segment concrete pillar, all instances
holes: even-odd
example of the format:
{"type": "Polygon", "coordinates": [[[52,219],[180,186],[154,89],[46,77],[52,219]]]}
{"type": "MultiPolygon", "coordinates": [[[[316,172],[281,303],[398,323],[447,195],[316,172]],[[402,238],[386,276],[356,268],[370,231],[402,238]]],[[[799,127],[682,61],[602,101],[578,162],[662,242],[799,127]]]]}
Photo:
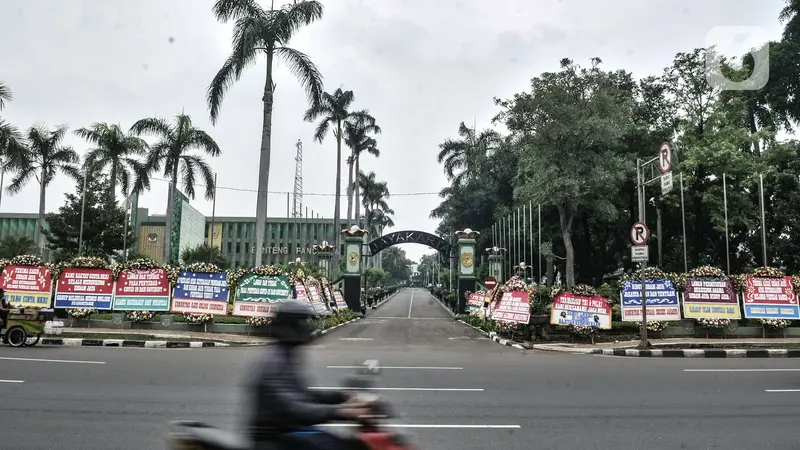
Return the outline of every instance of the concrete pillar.
{"type": "Polygon", "coordinates": [[[343,275],[344,279],[344,298],[350,309],[354,311],[360,311],[365,312],[361,304],[362,251],[362,246],[367,230],[362,229],[355,225],[347,229],[343,230],[345,267],[343,275]]]}
{"type": "Polygon", "coordinates": [[[458,248],[458,286],[456,296],[456,314],[464,314],[466,307],[466,299],[464,294],[468,291],[475,291],[476,281],[475,252],[476,254],[476,239],[480,233],[467,228],[466,230],[456,232],[458,248]]]}

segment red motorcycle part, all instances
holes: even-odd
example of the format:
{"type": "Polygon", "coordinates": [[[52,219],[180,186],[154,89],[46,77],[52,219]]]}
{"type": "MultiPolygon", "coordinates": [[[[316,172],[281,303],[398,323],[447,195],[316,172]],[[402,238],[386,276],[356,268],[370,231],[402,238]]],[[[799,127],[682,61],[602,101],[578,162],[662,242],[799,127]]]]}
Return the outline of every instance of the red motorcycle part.
{"type": "Polygon", "coordinates": [[[365,432],[360,434],[359,433],[359,438],[370,450],[412,450],[409,448],[404,446],[400,446],[396,444],[392,434],[384,432],[365,432]]]}

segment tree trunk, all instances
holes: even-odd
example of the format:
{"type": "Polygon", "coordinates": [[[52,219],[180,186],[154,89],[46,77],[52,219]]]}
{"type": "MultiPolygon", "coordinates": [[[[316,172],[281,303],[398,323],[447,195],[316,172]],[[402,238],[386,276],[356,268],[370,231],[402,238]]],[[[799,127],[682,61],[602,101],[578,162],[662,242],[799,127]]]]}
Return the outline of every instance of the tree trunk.
{"type": "MultiPolygon", "coordinates": [[[[365,229],[369,232],[368,237],[371,233],[370,223],[369,218],[369,208],[365,208],[365,229]]],[[[376,257],[375,255],[374,255],[369,258],[367,265],[369,267],[374,267],[374,261],[376,257]]]]}
{"type": "Polygon", "coordinates": [[[546,279],[545,284],[548,289],[552,288],[554,281],[555,266],[553,257],[549,256],[546,260],[546,273],[545,275],[546,279]]]}
{"type": "Polygon", "coordinates": [[[351,154],[348,160],[348,179],[347,192],[348,198],[347,217],[347,221],[348,227],[353,224],[357,224],[357,220],[353,222],[353,200],[354,196],[353,183],[354,161],[354,155],[351,150],[351,154]]]}
{"type": "Polygon", "coordinates": [[[40,257],[43,257],[43,250],[44,248],[41,230],[43,229],[44,225],[45,206],[46,198],[46,185],[45,170],[43,167],[40,180],[39,205],[39,209],[37,222],[37,226],[35,232],[35,240],[37,252],[40,257]]]}
{"type": "Polygon", "coordinates": [[[572,228],[574,216],[574,212],[568,203],[558,204],[559,216],[562,236],[566,252],[565,272],[566,278],[566,285],[569,290],[575,285],[574,256],[574,249],[572,241],[572,228]]]}
{"type": "Polygon", "coordinates": [[[256,219],[255,259],[254,263],[256,267],[262,265],[263,246],[264,240],[268,206],[268,189],[271,154],[271,133],[274,93],[272,74],[274,53],[271,46],[267,52],[266,77],[263,98],[263,116],[259,168],[256,219]]]}
{"type": "MultiPolygon", "coordinates": [[[[110,173],[110,181],[108,189],[109,200],[110,204],[116,205],[115,191],[117,174],[117,165],[112,163],[110,173]]],[[[88,177],[88,170],[87,172],[86,172],[88,177]]]]}
{"type": "Polygon", "coordinates": [[[362,223],[360,220],[360,203],[361,205],[360,196],[359,176],[360,172],[360,155],[356,154],[355,157],[355,172],[353,185],[354,191],[353,199],[354,198],[355,215],[354,217],[357,224],[361,227],[362,223]]]}
{"type": "Polygon", "coordinates": [[[342,127],[341,125],[341,121],[337,121],[337,131],[336,135],[337,145],[336,182],[335,189],[334,218],[333,230],[334,234],[335,249],[333,254],[334,262],[334,267],[339,267],[339,264],[341,252],[341,234],[342,230],[341,226],[340,209],[341,179],[341,165],[342,159],[341,136],[342,127]]]}
{"type": "Polygon", "coordinates": [[[166,228],[164,248],[164,264],[172,264],[172,245],[173,227],[174,225],[173,220],[177,188],[178,168],[177,162],[173,168],[173,172],[171,176],[171,181],[169,189],[167,210],[166,217],[166,228]]]}

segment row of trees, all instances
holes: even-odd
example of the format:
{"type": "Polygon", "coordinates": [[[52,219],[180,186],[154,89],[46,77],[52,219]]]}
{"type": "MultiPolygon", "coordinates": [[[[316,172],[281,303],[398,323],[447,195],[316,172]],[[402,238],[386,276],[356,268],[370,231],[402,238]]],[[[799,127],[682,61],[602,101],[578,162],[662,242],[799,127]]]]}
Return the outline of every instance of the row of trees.
{"type": "MultiPolygon", "coordinates": [[[[367,109],[353,109],[354,91],[338,89],[332,93],[325,92],[319,70],[305,53],[288,46],[290,40],[301,28],[321,18],[324,10],[320,2],[311,0],[295,1],[280,8],[263,9],[255,0],[218,0],[213,7],[213,13],[223,23],[234,21],[232,52],[209,85],[207,98],[212,124],[219,119],[223,97],[260,54],[266,57],[266,80],[262,100],[264,104],[257,207],[256,264],[260,264],[267,207],[268,178],[271,155],[272,118],[275,87],[273,75],[275,60],[284,60],[307,92],[309,104],[304,119],[311,122],[318,121],[314,138],[321,143],[331,131],[336,140],[337,158],[334,215],[334,230],[341,230],[340,204],[343,143],[348,146],[347,223],[359,223],[362,205],[368,230],[380,234],[385,227],[392,226],[391,211],[386,202],[389,193],[385,183],[378,181],[374,173],[364,174],[360,169],[360,157],[365,154],[380,155],[374,136],[382,131],[367,109]]],[[[23,134],[0,118],[0,163],[5,171],[14,174],[8,193],[17,193],[34,177],[40,184],[39,223],[35,245],[41,250],[43,243],[39,236],[44,217],[46,189],[58,171],[80,181],[86,173],[107,173],[108,202],[115,204],[117,191],[139,193],[149,189],[152,174],[159,172],[172,183],[167,206],[167,228],[172,229],[172,213],[178,182],[182,184],[187,196],[194,198],[198,176],[204,182],[206,198],[212,198],[215,189],[213,173],[205,158],[219,156],[221,149],[208,133],[195,127],[187,114],[179,114],[171,121],[160,118],[148,118],[135,123],[127,132],[119,125],[100,123],[74,131],[96,147],[88,151],[81,167],[78,152],[62,143],[68,131],[64,126],[51,129],[35,126],[23,134]],[[148,143],[143,136],[155,137],[155,142],[148,143]]],[[[10,88],[0,82],[0,110],[12,99],[10,88]]],[[[169,259],[169,240],[164,254],[169,259]]]]}
{"type": "MultiPolygon", "coordinates": [[[[762,257],[759,179],[763,174],[768,258],[765,264],[797,271],[800,267],[797,236],[800,230],[796,212],[800,206],[800,141],[777,139],[778,132],[791,132],[800,117],[800,100],[794,95],[800,83],[800,67],[794,62],[800,48],[800,0],[791,0],[780,17],[786,24],[781,41],[767,43],[770,54],[770,81],[763,90],[729,92],[707,82],[708,72],[717,70],[729,80],[744,80],[754,69],[754,60],[747,54],[740,63],[702,48],[678,54],[662,75],[636,80],[628,70],[604,70],[598,57],[586,68],[564,58],[560,70],[533,77],[530,90],[494,101],[500,110],[494,120],[510,131],[504,136],[491,129],[479,131],[460,124],[458,139],[447,139],[440,145],[438,157],[451,184],[441,192],[442,202],[430,215],[441,220],[439,231],[443,235],[466,227],[482,230],[481,245],[492,245],[491,226],[524,205],[542,206],[542,252],[549,283],[557,266],[570,287],[577,282],[597,283],[608,273],[630,268],[628,231],[638,218],[635,179],[636,159],[648,160],[655,156],[661,142],[669,139],[677,150],[676,192],[679,174],[683,178],[688,269],[706,264],[724,267],[729,256],[733,273],[763,264],[762,257]],[[726,253],[726,216],[731,255],[726,253]],[[719,63],[716,67],[705,64],[707,55],[719,63]],[[724,205],[723,189],[727,191],[727,209],[724,205]]],[[[657,186],[647,189],[646,214],[651,230],[661,229],[650,242],[663,250],[659,258],[667,271],[684,271],[681,192],[661,196],[657,186]]],[[[524,256],[528,264],[538,262],[538,251],[524,256]]]]}

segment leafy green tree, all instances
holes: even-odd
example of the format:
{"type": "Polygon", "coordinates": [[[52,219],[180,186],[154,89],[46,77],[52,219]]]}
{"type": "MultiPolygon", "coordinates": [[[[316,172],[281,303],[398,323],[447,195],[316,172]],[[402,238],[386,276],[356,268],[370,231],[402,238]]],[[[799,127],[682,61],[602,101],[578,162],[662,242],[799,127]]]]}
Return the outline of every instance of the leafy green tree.
{"type": "Polygon", "coordinates": [[[5,259],[9,259],[19,255],[29,254],[35,251],[35,245],[33,240],[24,236],[8,236],[0,240],[0,258],[5,259]]]}
{"type": "Polygon", "coordinates": [[[410,266],[413,262],[408,259],[404,250],[395,246],[393,246],[381,251],[383,268],[388,275],[387,283],[391,285],[406,281],[410,278],[411,273],[410,266]]]}
{"type": "Polygon", "coordinates": [[[493,130],[485,130],[480,133],[467,127],[464,122],[461,122],[458,130],[459,140],[448,139],[439,145],[440,151],[437,156],[437,161],[444,166],[445,173],[454,186],[460,186],[464,178],[480,178],[478,169],[484,164],[490,151],[494,149],[500,140],[499,134],[493,130]]]}
{"type": "Polygon", "coordinates": [[[266,59],[266,67],[264,89],[262,96],[263,112],[259,167],[258,197],[256,211],[256,250],[255,265],[261,264],[263,242],[265,233],[271,153],[272,119],[275,93],[274,68],[275,61],[283,61],[305,89],[310,105],[317,105],[321,100],[323,89],[322,76],[316,66],[306,54],[288,46],[291,39],[302,28],[322,18],[324,6],[317,0],[296,0],[280,8],[267,10],[261,7],[256,0],[217,0],[212,10],[218,20],[224,23],[234,21],[231,54],[213,79],[208,89],[207,97],[212,123],[216,123],[224,96],[233,84],[240,79],[245,70],[256,62],[258,56],[263,54],[266,59]]]}
{"type": "MultiPolygon", "coordinates": [[[[178,181],[182,182],[186,194],[190,199],[195,197],[195,186],[198,174],[202,177],[205,187],[205,197],[210,200],[214,197],[215,185],[213,172],[203,156],[191,151],[198,150],[212,157],[220,156],[221,151],[217,143],[204,131],[195,127],[188,115],[178,114],[172,123],[163,118],[148,118],[140,120],[132,126],[131,131],[137,135],[148,134],[156,137],[160,140],[151,146],[141,173],[149,174],[163,170],[163,174],[171,183],[167,207],[166,228],[172,232],[168,236],[179,232],[172,221],[178,181]]],[[[139,176],[133,190],[140,192],[149,188],[149,177],[139,176]]],[[[171,239],[167,238],[165,246],[165,262],[172,262],[171,239]]]]}
{"type": "Polygon", "coordinates": [[[575,251],[572,238],[576,216],[581,210],[588,209],[603,217],[614,217],[619,211],[609,196],[627,173],[625,162],[617,152],[633,112],[633,84],[630,74],[623,72],[604,72],[599,69],[600,59],[594,58],[590,69],[582,68],[567,59],[562,59],[560,72],[546,73],[533,79],[531,92],[518,94],[513,99],[496,101],[504,109],[498,116],[512,132],[516,133],[524,148],[520,154],[518,182],[515,195],[522,201],[555,206],[558,210],[562,237],[566,253],[566,285],[572,287],[575,283],[575,251]]]}
{"type": "Polygon", "coordinates": [[[148,176],[143,162],[133,157],[147,155],[148,145],[144,140],[132,134],[126,134],[118,124],[93,123],[89,128],[81,128],[75,131],[76,135],[97,146],[89,150],[85,157],[85,163],[96,168],[109,171],[110,181],[108,195],[111,201],[116,201],[116,186],[120,186],[125,195],[129,195],[132,184],[131,173],[144,181],[148,176]]]}
{"type": "Polygon", "coordinates": [[[229,266],[229,262],[224,256],[219,248],[215,247],[210,247],[206,245],[199,245],[193,248],[188,248],[183,251],[181,255],[182,264],[187,265],[195,263],[211,263],[223,269],[227,269],[229,266]]]}
{"type": "MultiPolygon", "coordinates": [[[[90,172],[86,187],[83,234],[82,239],[83,247],[81,256],[95,256],[108,260],[122,251],[126,242],[124,230],[127,216],[123,208],[109,200],[107,193],[110,181],[107,176],[98,172],[90,172]]],[[[83,181],[79,179],[76,183],[76,192],[66,194],[66,200],[57,213],[46,214],[45,219],[49,226],[43,233],[47,241],[47,247],[65,260],[78,255],[81,225],[81,215],[83,203],[83,181]]],[[[132,229],[128,229],[127,244],[129,248],[135,245],[136,237],[132,229]]]]}
{"type": "Polygon", "coordinates": [[[64,138],[67,132],[67,126],[62,126],[52,130],[42,127],[33,126],[29,129],[26,137],[27,145],[14,155],[9,164],[16,172],[7,190],[11,194],[19,193],[33,177],[40,183],[38,222],[34,239],[38,252],[41,253],[43,242],[41,238],[41,232],[44,226],[46,192],[47,188],[59,171],[77,180],[83,179],[78,167],[79,159],[78,155],[73,148],[62,144],[64,138]]]}

